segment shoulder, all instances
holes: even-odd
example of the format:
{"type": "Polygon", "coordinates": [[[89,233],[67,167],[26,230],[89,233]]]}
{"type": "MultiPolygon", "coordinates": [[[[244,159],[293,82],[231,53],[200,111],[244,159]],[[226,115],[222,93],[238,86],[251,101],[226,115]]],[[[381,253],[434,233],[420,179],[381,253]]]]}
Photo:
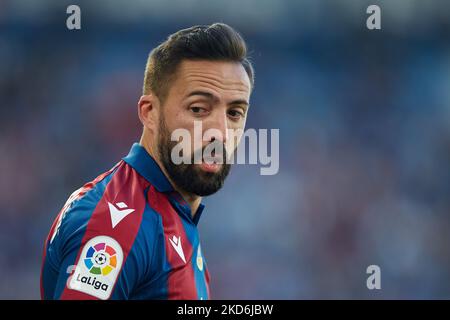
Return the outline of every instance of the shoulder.
{"type": "Polygon", "coordinates": [[[80,188],[74,191],[67,200],[58,215],[50,231],[49,240],[50,244],[54,242],[60,242],[77,231],[82,231],[87,225],[97,205],[102,198],[107,185],[112,179],[116,173],[121,163],[119,163],[109,170],[101,174],[93,180],[87,183],[80,188]]]}
{"type": "Polygon", "coordinates": [[[66,294],[72,294],[76,291],[86,293],[103,299],[109,297],[115,282],[119,281],[115,295],[122,297],[128,296],[135,286],[151,274],[150,266],[160,222],[158,215],[151,210],[147,203],[147,194],[150,184],[130,166],[122,161],[117,167],[94,185],[81,197],[73,201],[62,220],[60,231],[56,238],[59,243],[61,257],[69,257],[69,264],[74,265],[77,271],[66,294]],[[83,282],[76,282],[96,276],[98,281],[102,280],[109,289],[104,292],[83,282]]]}
{"type": "Polygon", "coordinates": [[[75,233],[82,233],[85,239],[97,235],[106,235],[115,236],[119,239],[129,239],[130,235],[136,236],[142,220],[146,205],[146,199],[145,190],[149,185],[135,170],[121,160],[116,166],[109,171],[101,175],[78,190],[71,196],[66,204],[66,211],[60,216],[61,224],[60,231],[63,239],[68,239],[75,233]]]}

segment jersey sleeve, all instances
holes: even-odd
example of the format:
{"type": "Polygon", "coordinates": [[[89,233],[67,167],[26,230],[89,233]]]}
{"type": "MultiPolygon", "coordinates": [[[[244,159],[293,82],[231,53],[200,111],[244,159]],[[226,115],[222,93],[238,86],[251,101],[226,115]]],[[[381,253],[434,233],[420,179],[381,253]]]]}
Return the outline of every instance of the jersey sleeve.
{"type": "MultiPolygon", "coordinates": [[[[55,299],[100,299],[104,300],[111,299],[118,299],[122,300],[129,299],[136,287],[143,281],[143,277],[146,275],[147,257],[151,252],[142,251],[141,245],[142,241],[137,241],[139,230],[135,231],[136,235],[130,240],[125,240],[121,237],[100,229],[108,229],[103,226],[99,229],[89,226],[90,221],[86,227],[72,228],[68,234],[66,229],[63,236],[64,244],[61,249],[61,260],[58,279],[55,289],[55,299]]],[[[103,224],[111,224],[106,218],[103,224]]],[[[126,228],[125,222],[122,226],[126,228]]]]}
{"type": "Polygon", "coordinates": [[[81,197],[76,199],[62,216],[53,236],[47,241],[46,256],[43,266],[43,276],[44,298],[55,299],[99,299],[103,300],[112,299],[129,299],[147,274],[146,269],[149,264],[148,257],[152,252],[139,247],[146,243],[142,241],[136,241],[141,233],[141,225],[146,203],[145,196],[141,181],[137,179],[131,168],[122,163],[114,174],[110,175],[98,183],[81,197]]]}
{"type": "Polygon", "coordinates": [[[99,299],[103,300],[114,299],[124,300],[129,299],[131,293],[138,283],[139,268],[140,262],[133,254],[128,255],[125,261],[122,246],[113,238],[108,236],[100,235],[94,236],[93,238],[80,240],[81,236],[74,234],[70,240],[68,240],[62,253],[63,259],[60,265],[59,274],[55,288],[54,299],[69,300],[82,300],[99,299]]]}

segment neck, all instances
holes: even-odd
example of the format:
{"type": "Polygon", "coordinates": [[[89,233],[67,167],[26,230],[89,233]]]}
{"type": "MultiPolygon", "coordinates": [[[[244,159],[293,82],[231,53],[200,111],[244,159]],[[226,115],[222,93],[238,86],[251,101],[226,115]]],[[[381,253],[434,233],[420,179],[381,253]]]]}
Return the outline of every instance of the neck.
{"type": "MultiPolygon", "coordinates": [[[[180,193],[183,198],[189,205],[191,210],[191,214],[194,219],[195,214],[197,211],[200,205],[201,201],[202,198],[200,196],[192,194],[193,193],[186,193],[185,191],[181,190],[179,190],[174,187],[174,189],[180,193]]],[[[171,181],[172,185],[174,184],[171,181]]]]}
{"type": "Polygon", "coordinates": [[[171,184],[175,191],[177,191],[190,206],[191,212],[193,218],[198,209],[200,205],[202,198],[199,196],[192,193],[187,192],[176,185],[171,179],[161,162],[156,151],[157,149],[151,144],[147,143],[148,139],[144,138],[145,132],[139,142],[141,146],[143,146],[150,155],[157,163],[164,174],[171,184]]]}

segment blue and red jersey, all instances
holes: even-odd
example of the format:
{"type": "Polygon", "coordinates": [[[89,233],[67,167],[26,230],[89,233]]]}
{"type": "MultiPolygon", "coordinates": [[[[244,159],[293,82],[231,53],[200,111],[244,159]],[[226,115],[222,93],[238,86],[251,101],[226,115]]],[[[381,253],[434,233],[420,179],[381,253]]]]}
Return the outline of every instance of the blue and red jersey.
{"type": "Polygon", "coordinates": [[[49,235],[45,243],[41,277],[41,299],[209,299],[209,273],[201,250],[197,224],[204,208],[202,203],[193,216],[189,206],[174,189],[155,161],[140,144],[135,143],[127,156],[112,168],[73,193],[69,198],[52,225],[49,235]]]}

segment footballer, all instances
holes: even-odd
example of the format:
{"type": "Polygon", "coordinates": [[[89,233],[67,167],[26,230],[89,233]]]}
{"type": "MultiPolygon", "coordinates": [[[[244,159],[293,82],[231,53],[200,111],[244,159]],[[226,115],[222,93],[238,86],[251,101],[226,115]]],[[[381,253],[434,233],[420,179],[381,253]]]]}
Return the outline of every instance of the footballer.
{"type": "Polygon", "coordinates": [[[144,75],[143,93],[138,102],[138,115],[143,127],[141,138],[115,166],[74,192],[69,198],[56,218],[45,242],[41,276],[41,298],[47,299],[210,299],[210,276],[201,248],[197,225],[204,210],[201,197],[213,194],[221,188],[230,170],[228,161],[205,161],[186,163],[174,163],[172,150],[177,143],[170,136],[175,129],[183,129],[193,135],[195,121],[200,121],[204,132],[210,129],[217,133],[204,140],[197,149],[193,148],[188,157],[192,158],[213,143],[222,145],[223,153],[215,152],[212,158],[223,160],[234,153],[236,144],[228,135],[228,130],[244,130],[254,78],[253,68],[247,57],[246,43],[236,31],[226,24],[217,23],[207,26],[196,26],[176,32],[150,52],[144,75]]]}

